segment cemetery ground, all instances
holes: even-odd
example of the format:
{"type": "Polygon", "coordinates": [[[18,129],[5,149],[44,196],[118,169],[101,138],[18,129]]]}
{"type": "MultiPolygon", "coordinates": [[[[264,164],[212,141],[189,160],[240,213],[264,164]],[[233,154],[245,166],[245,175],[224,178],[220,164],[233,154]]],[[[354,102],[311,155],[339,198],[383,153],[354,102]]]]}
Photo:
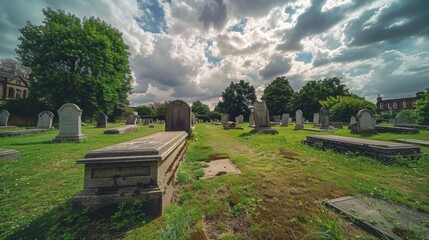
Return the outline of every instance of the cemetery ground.
{"type": "MultiPolygon", "coordinates": [[[[163,130],[163,125],[157,124],[154,129],[143,125],[138,131],[119,135],[103,135],[104,128],[95,128],[92,124],[81,128],[87,139],[79,143],[50,143],[59,131],[55,131],[0,139],[0,148],[13,149],[22,152],[19,160],[3,162],[0,166],[0,239],[73,239],[77,238],[100,239],[201,239],[204,233],[212,239],[376,239],[357,227],[350,221],[324,206],[326,200],[351,195],[361,195],[381,198],[402,204],[425,213],[429,213],[429,160],[427,156],[414,160],[400,158],[390,163],[349,152],[344,154],[329,150],[324,151],[302,144],[307,135],[330,134],[295,130],[293,124],[288,127],[273,126],[280,134],[251,134],[245,122],[243,130],[223,130],[222,126],[203,123],[197,125],[178,173],[176,186],[175,203],[169,206],[161,217],[149,218],[140,212],[138,207],[145,203],[140,201],[130,205],[121,205],[93,213],[84,212],[77,214],[71,212],[70,199],[83,189],[83,166],[74,163],[93,150],[148,135],[163,130]],[[212,179],[201,179],[206,161],[229,157],[242,173],[237,175],[224,174],[212,179]]],[[[346,128],[333,134],[387,141],[400,138],[429,139],[429,130],[421,130],[419,134],[399,134],[351,135],[346,128]]],[[[425,239],[416,229],[408,235],[409,239],[425,239]]],[[[422,152],[429,153],[429,147],[421,146],[422,152]]]]}

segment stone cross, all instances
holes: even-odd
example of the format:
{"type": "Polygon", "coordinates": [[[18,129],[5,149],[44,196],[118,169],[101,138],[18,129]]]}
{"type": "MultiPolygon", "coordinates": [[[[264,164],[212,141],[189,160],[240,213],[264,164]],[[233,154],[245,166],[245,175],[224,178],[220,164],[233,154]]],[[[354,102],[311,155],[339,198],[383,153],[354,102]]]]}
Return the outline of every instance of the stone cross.
{"type": "Polygon", "coordinates": [[[295,129],[299,130],[303,129],[303,124],[304,120],[303,118],[303,114],[301,110],[297,110],[296,113],[296,120],[295,129]]]}
{"type": "Polygon", "coordinates": [[[282,118],[281,126],[286,127],[288,126],[289,120],[289,114],[284,114],[283,113],[282,118]]]}
{"type": "Polygon", "coordinates": [[[0,126],[7,126],[8,121],[10,114],[7,110],[1,110],[0,113],[0,126]]]}
{"type": "Polygon", "coordinates": [[[100,113],[97,117],[97,126],[95,127],[100,128],[106,128],[107,124],[107,122],[108,116],[106,114],[102,113],[100,113]]]}
{"type": "Polygon", "coordinates": [[[329,127],[329,109],[325,107],[322,107],[320,110],[320,129],[328,129],[329,127]]]}
{"type": "Polygon", "coordinates": [[[188,104],[185,102],[181,100],[176,100],[168,104],[166,111],[165,120],[165,131],[186,131],[190,136],[191,132],[191,110],[188,104]]]}
{"type": "Polygon", "coordinates": [[[37,128],[48,128],[46,129],[52,128],[52,121],[54,117],[54,114],[52,112],[48,111],[44,111],[38,114],[38,119],[37,128]]]}
{"type": "Polygon", "coordinates": [[[59,119],[59,134],[53,140],[54,142],[71,141],[80,141],[85,138],[81,131],[81,124],[82,124],[81,120],[82,110],[76,105],[72,103],[67,103],[63,105],[58,111],[59,119]]]}

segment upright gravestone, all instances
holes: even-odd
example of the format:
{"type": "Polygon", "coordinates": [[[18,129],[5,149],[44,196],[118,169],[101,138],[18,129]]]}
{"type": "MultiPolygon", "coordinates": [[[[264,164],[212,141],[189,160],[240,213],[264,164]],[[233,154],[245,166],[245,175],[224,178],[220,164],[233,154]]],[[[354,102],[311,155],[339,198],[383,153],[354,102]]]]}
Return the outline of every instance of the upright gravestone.
{"type": "Polygon", "coordinates": [[[278,131],[271,128],[270,121],[270,119],[268,109],[265,102],[264,101],[260,102],[255,102],[254,105],[254,113],[255,125],[255,129],[250,132],[258,132],[275,134],[279,132],[278,131]]]}
{"type": "Polygon", "coordinates": [[[255,124],[254,114],[253,109],[249,116],[249,124],[250,126],[254,126],[255,124]]]}
{"type": "Polygon", "coordinates": [[[126,117],[126,125],[136,125],[137,123],[138,115],[137,115],[134,113],[126,117]]]}
{"type": "Polygon", "coordinates": [[[237,116],[239,117],[238,121],[239,119],[239,124],[242,124],[244,121],[244,116],[242,115],[237,116]]]}
{"type": "Polygon", "coordinates": [[[100,113],[97,117],[97,126],[95,127],[100,128],[106,128],[107,124],[107,122],[108,116],[106,114],[102,113],[100,113]]]}
{"type": "Polygon", "coordinates": [[[283,114],[282,117],[282,121],[281,126],[286,127],[288,126],[289,120],[289,114],[283,114]]]}
{"type": "Polygon", "coordinates": [[[329,127],[329,109],[325,107],[321,107],[319,115],[320,115],[320,129],[328,129],[329,127]]]}
{"type": "Polygon", "coordinates": [[[355,127],[352,126],[352,133],[364,134],[367,133],[376,133],[375,126],[375,120],[373,114],[370,110],[366,109],[361,109],[358,113],[356,117],[358,122],[354,125],[355,127]]]}
{"type": "Polygon", "coordinates": [[[350,125],[352,125],[356,123],[357,121],[355,116],[352,116],[350,119],[350,125]]]}
{"type": "Polygon", "coordinates": [[[166,111],[165,120],[165,131],[186,131],[190,136],[191,132],[191,111],[189,105],[185,102],[181,100],[176,100],[168,104],[166,111]]]}
{"type": "Polygon", "coordinates": [[[314,125],[319,124],[319,113],[314,113],[313,118],[313,123],[314,125]]]}
{"type": "Polygon", "coordinates": [[[296,113],[296,118],[295,129],[298,130],[299,130],[303,129],[303,124],[304,120],[302,111],[301,110],[297,110],[296,113]]]}
{"type": "Polygon", "coordinates": [[[82,124],[81,120],[82,110],[76,105],[72,103],[67,103],[63,105],[58,111],[59,119],[59,134],[52,140],[53,142],[74,141],[80,141],[85,138],[81,131],[81,124],[82,124]]]}
{"type": "Polygon", "coordinates": [[[395,124],[404,124],[403,117],[401,116],[397,116],[395,120],[395,124]]]}
{"type": "Polygon", "coordinates": [[[7,110],[1,110],[0,113],[0,126],[7,126],[8,121],[10,114],[7,110]]]}
{"type": "Polygon", "coordinates": [[[279,124],[281,121],[281,119],[279,115],[277,115],[273,117],[274,122],[277,124],[279,124]]]}
{"type": "Polygon", "coordinates": [[[37,128],[44,128],[48,129],[52,128],[52,121],[54,117],[54,115],[52,112],[48,111],[44,111],[38,114],[38,119],[37,128]]]}
{"type": "Polygon", "coordinates": [[[221,117],[221,124],[224,125],[228,122],[229,118],[229,115],[227,114],[223,114],[221,117]]]}

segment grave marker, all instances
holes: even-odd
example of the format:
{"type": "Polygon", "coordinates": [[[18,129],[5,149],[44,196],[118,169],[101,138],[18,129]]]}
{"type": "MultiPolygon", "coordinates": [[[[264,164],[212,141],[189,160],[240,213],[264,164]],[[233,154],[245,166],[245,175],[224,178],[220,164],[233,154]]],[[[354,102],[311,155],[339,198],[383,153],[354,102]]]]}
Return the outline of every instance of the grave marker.
{"type": "Polygon", "coordinates": [[[168,104],[166,111],[165,122],[165,131],[184,131],[188,133],[190,136],[191,132],[191,122],[192,120],[191,115],[191,111],[189,105],[185,102],[181,100],[176,100],[168,104]]]}
{"type": "Polygon", "coordinates": [[[10,114],[7,110],[1,110],[0,113],[0,126],[7,126],[8,121],[10,114]]]}
{"type": "Polygon", "coordinates": [[[97,126],[95,127],[100,128],[106,128],[107,124],[107,122],[108,116],[106,114],[102,113],[100,113],[97,117],[97,126]]]}
{"type": "Polygon", "coordinates": [[[289,121],[289,114],[283,114],[282,117],[282,121],[281,126],[286,127],[287,127],[289,123],[288,119],[289,121]]]}
{"type": "Polygon", "coordinates": [[[72,141],[80,141],[85,138],[81,131],[81,124],[82,124],[81,120],[82,110],[76,105],[72,103],[67,103],[63,105],[58,111],[59,119],[59,134],[52,140],[53,142],[72,141]]]}
{"type": "Polygon", "coordinates": [[[263,101],[261,102],[254,102],[254,107],[255,129],[250,132],[258,132],[275,134],[279,132],[278,131],[271,128],[270,121],[269,113],[265,102],[263,101]]]}
{"type": "Polygon", "coordinates": [[[320,115],[320,129],[328,129],[329,127],[329,109],[325,107],[321,107],[319,115],[320,115]]]}
{"type": "Polygon", "coordinates": [[[38,119],[37,128],[44,128],[48,129],[52,128],[52,121],[54,117],[54,115],[52,112],[48,111],[44,111],[38,114],[38,119]]]}
{"type": "Polygon", "coordinates": [[[303,128],[303,124],[304,120],[302,111],[301,110],[297,110],[296,113],[296,118],[295,122],[296,120],[295,129],[298,130],[302,130],[303,128]]]}

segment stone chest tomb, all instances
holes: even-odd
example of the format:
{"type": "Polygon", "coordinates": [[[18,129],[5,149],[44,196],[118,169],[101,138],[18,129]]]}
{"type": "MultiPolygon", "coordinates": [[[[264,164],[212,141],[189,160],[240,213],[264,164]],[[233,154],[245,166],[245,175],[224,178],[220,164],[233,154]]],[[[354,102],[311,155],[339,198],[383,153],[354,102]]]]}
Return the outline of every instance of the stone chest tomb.
{"type": "Polygon", "coordinates": [[[173,132],[161,132],[130,141],[96,150],[86,154],[85,158],[77,161],[80,164],[85,164],[84,179],[84,190],[77,195],[72,200],[72,207],[74,211],[79,211],[84,208],[88,208],[93,211],[102,207],[123,202],[133,202],[136,200],[144,200],[145,211],[150,215],[160,215],[165,207],[171,202],[173,194],[173,186],[179,165],[186,148],[188,134],[183,131],[175,131],[173,132]]]}

